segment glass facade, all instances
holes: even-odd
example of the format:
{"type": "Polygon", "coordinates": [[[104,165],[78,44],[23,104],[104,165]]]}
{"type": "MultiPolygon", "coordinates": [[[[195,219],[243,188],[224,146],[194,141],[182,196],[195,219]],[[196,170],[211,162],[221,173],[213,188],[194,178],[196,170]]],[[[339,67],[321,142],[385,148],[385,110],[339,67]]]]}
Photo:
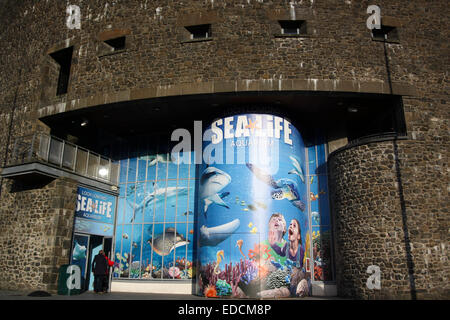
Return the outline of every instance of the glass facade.
{"type": "Polygon", "coordinates": [[[193,271],[193,256],[195,176],[195,164],[182,164],[171,161],[168,151],[168,140],[152,138],[138,146],[126,146],[121,150],[120,171],[120,193],[119,197],[115,243],[115,264],[113,272],[113,278],[148,279],[187,279],[192,278],[193,271]],[[148,149],[146,143],[152,144],[148,149]]]}
{"type": "MultiPolygon", "coordinates": [[[[196,231],[194,225],[195,200],[197,179],[194,152],[190,154],[191,164],[187,164],[170,161],[170,142],[163,137],[154,136],[139,140],[136,145],[122,145],[120,152],[120,192],[118,202],[115,238],[115,263],[113,271],[113,279],[141,279],[145,280],[160,279],[176,280],[181,279],[191,279],[194,275],[194,235],[196,231]]],[[[311,281],[334,281],[330,212],[328,193],[326,161],[327,157],[326,142],[321,135],[316,135],[316,141],[305,141],[305,177],[309,198],[305,199],[309,218],[309,226],[308,239],[305,239],[305,270],[311,273],[311,281]]]]}
{"type": "Polygon", "coordinates": [[[326,161],[327,157],[326,144],[321,136],[317,136],[316,141],[307,148],[308,168],[309,198],[309,206],[312,235],[311,254],[313,258],[313,281],[329,281],[334,280],[332,261],[332,251],[331,244],[332,240],[328,188],[327,163],[326,161]]]}

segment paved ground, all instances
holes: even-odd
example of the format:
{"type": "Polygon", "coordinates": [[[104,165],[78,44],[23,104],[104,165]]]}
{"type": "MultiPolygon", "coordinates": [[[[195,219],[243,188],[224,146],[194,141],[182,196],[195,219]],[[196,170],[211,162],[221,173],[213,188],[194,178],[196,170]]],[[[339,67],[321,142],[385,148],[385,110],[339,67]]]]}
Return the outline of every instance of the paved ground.
{"type": "MultiPolygon", "coordinates": [[[[105,294],[96,294],[92,292],[85,292],[79,295],[68,296],[58,295],[52,295],[48,297],[33,297],[28,295],[32,292],[14,291],[0,291],[0,300],[85,300],[83,301],[90,300],[219,300],[217,299],[210,299],[193,295],[181,294],[165,294],[147,293],[113,292],[105,294]]],[[[306,298],[300,298],[282,299],[285,300],[340,300],[338,297],[329,297],[325,298],[319,297],[308,297],[306,298]]]]}

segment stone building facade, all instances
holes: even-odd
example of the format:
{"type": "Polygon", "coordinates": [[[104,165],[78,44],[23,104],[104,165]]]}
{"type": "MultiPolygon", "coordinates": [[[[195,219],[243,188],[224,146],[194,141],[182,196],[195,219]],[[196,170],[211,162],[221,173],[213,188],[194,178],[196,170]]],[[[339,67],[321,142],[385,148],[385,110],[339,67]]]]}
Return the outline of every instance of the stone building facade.
{"type": "MultiPolygon", "coordinates": [[[[81,29],[69,29],[66,23],[68,3],[60,1],[5,1],[0,10],[0,41],[2,49],[0,56],[0,162],[4,172],[9,165],[16,138],[42,132],[60,137],[104,155],[110,137],[132,136],[143,123],[158,130],[177,127],[174,114],[187,121],[200,120],[195,106],[197,102],[212,114],[228,105],[267,105],[284,110],[294,118],[299,113],[325,116],[354,104],[354,98],[361,103],[376,102],[369,114],[385,103],[399,102],[404,129],[394,134],[352,138],[345,112],[339,113],[342,118],[327,117],[325,127],[328,139],[328,170],[332,216],[337,295],[363,299],[421,299],[450,297],[448,167],[449,152],[448,125],[448,41],[449,36],[448,3],[444,1],[376,1],[381,10],[382,24],[395,29],[397,36],[393,41],[375,41],[366,25],[368,1],[283,1],[279,0],[151,1],[73,1],[69,3],[80,7],[81,29]],[[57,94],[62,63],[56,53],[72,47],[67,92],[57,94]],[[280,21],[306,21],[306,32],[289,36],[280,31],[280,21]],[[378,265],[381,271],[381,290],[369,289],[366,284],[369,265],[378,265]],[[192,39],[187,27],[210,25],[207,39],[192,39]],[[82,133],[76,120],[88,117],[97,128],[82,133]],[[127,45],[113,49],[105,41],[125,37],[127,45]],[[166,114],[163,122],[158,114],[161,109],[166,114]]],[[[2,177],[0,203],[0,289],[56,290],[59,266],[69,263],[77,185],[73,179],[61,177],[38,184],[2,177]]]]}

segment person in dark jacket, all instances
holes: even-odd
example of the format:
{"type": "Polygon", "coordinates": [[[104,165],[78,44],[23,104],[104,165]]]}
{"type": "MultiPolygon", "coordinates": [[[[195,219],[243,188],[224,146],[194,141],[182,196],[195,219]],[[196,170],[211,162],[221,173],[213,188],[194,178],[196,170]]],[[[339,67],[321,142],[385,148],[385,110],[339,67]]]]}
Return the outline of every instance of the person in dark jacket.
{"type": "Polygon", "coordinates": [[[105,280],[108,266],[103,250],[100,250],[100,251],[94,258],[92,265],[92,271],[94,274],[94,292],[97,293],[103,293],[103,284],[105,280]]]}

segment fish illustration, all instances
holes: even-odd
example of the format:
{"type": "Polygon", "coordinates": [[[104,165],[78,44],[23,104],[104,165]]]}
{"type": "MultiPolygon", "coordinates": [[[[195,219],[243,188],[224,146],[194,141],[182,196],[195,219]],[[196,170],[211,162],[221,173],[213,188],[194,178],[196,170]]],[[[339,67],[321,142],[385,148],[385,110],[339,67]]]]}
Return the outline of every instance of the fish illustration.
{"type": "Polygon", "coordinates": [[[313,211],[311,214],[312,218],[315,223],[315,224],[319,225],[320,223],[320,217],[319,212],[313,211]]]}
{"type": "Polygon", "coordinates": [[[249,209],[248,208],[244,208],[241,210],[245,211],[249,211],[249,209]]]}
{"type": "Polygon", "coordinates": [[[259,209],[254,205],[250,204],[246,206],[248,207],[247,208],[253,211],[257,211],[259,209]]]}
{"type": "Polygon", "coordinates": [[[170,228],[165,229],[165,232],[158,235],[153,239],[151,237],[147,242],[152,248],[154,252],[161,256],[167,256],[176,248],[190,243],[190,241],[185,239],[183,235],[176,232],[175,228],[170,227],[170,228]]]}
{"type": "Polygon", "coordinates": [[[205,217],[208,207],[213,203],[214,203],[224,207],[229,208],[227,204],[221,199],[230,194],[227,192],[219,194],[220,191],[224,188],[231,182],[231,178],[228,174],[221,170],[214,167],[207,167],[203,172],[200,181],[200,185],[199,196],[204,202],[204,207],[205,217]]]}
{"type": "Polygon", "coordinates": [[[81,260],[86,258],[86,246],[82,246],[77,242],[75,242],[75,243],[72,256],[73,258],[73,260],[81,260]]]}
{"type": "Polygon", "coordinates": [[[253,227],[251,231],[250,232],[254,234],[257,233],[257,227],[253,227]]]}
{"type": "Polygon", "coordinates": [[[312,176],[310,180],[310,184],[312,184],[314,179],[314,176],[312,176]]]}
{"type": "Polygon", "coordinates": [[[305,183],[305,179],[304,176],[303,171],[298,160],[294,157],[293,156],[289,156],[290,159],[294,168],[287,173],[290,174],[294,174],[298,175],[303,183],[305,183]]]}
{"type": "Polygon", "coordinates": [[[315,201],[318,200],[319,196],[317,193],[315,196],[313,192],[310,192],[310,199],[311,201],[315,201]]]}
{"type": "Polygon", "coordinates": [[[268,185],[274,189],[271,193],[272,199],[277,200],[281,200],[286,199],[290,201],[293,205],[303,212],[305,210],[306,206],[304,202],[300,200],[300,197],[297,188],[297,184],[292,180],[283,178],[275,181],[273,177],[262,170],[251,164],[247,163],[246,165],[255,176],[260,180],[268,185]]]}
{"type": "Polygon", "coordinates": [[[134,209],[133,216],[129,222],[133,222],[138,211],[142,211],[145,207],[149,207],[152,203],[160,201],[164,201],[165,197],[168,203],[171,199],[175,197],[180,197],[188,194],[188,187],[168,187],[158,188],[155,182],[154,184],[153,182],[154,190],[155,191],[147,193],[143,200],[139,204],[135,205],[128,200],[127,200],[134,209]]]}
{"type": "Polygon", "coordinates": [[[135,242],[133,242],[132,245],[134,248],[138,248],[138,244],[135,242]]]}
{"type": "Polygon", "coordinates": [[[237,239],[236,246],[238,247],[241,254],[244,258],[245,259],[246,259],[246,255],[244,254],[242,250],[243,241],[244,240],[240,239],[238,241],[237,239]]]}
{"type": "Polygon", "coordinates": [[[239,201],[239,197],[236,197],[235,199],[235,203],[238,204],[240,200],[239,201]]]}
{"type": "Polygon", "coordinates": [[[171,162],[171,158],[170,154],[166,153],[164,154],[160,154],[144,156],[138,158],[138,160],[148,160],[148,167],[153,166],[157,163],[166,163],[171,162]]]}
{"type": "Polygon", "coordinates": [[[246,205],[245,201],[241,201],[241,205],[244,206],[246,205]]]}
{"type": "Polygon", "coordinates": [[[103,230],[105,232],[109,230],[111,228],[109,226],[105,226],[103,230]]]}
{"type": "Polygon", "coordinates": [[[228,223],[214,227],[206,227],[204,224],[200,229],[200,240],[199,242],[201,247],[207,246],[211,246],[213,247],[220,243],[229,237],[237,230],[240,225],[240,219],[236,219],[228,223]]]}
{"type": "Polygon", "coordinates": [[[190,231],[189,229],[189,234],[194,234],[194,230],[192,228],[190,231]]]}
{"type": "Polygon", "coordinates": [[[125,232],[122,236],[124,239],[128,239],[129,237],[130,236],[126,233],[125,232]]]}
{"type": "Polygon", "coordinates": [[[252,228],[253,224],[251,221],[248,225],[249,228],[252,228]]]}
{"type": "Polygon", "coordinates": [[[267,205],[264,203],[260,202],[256,202],[256,205],[261,208],[265,210],[267,209],[267,205]]]}
{"type": "Polygon", "coordinates": [[[193,212],[191,211],[187,211],[183,213],[184,216],[193,215],[193,212]]]}

